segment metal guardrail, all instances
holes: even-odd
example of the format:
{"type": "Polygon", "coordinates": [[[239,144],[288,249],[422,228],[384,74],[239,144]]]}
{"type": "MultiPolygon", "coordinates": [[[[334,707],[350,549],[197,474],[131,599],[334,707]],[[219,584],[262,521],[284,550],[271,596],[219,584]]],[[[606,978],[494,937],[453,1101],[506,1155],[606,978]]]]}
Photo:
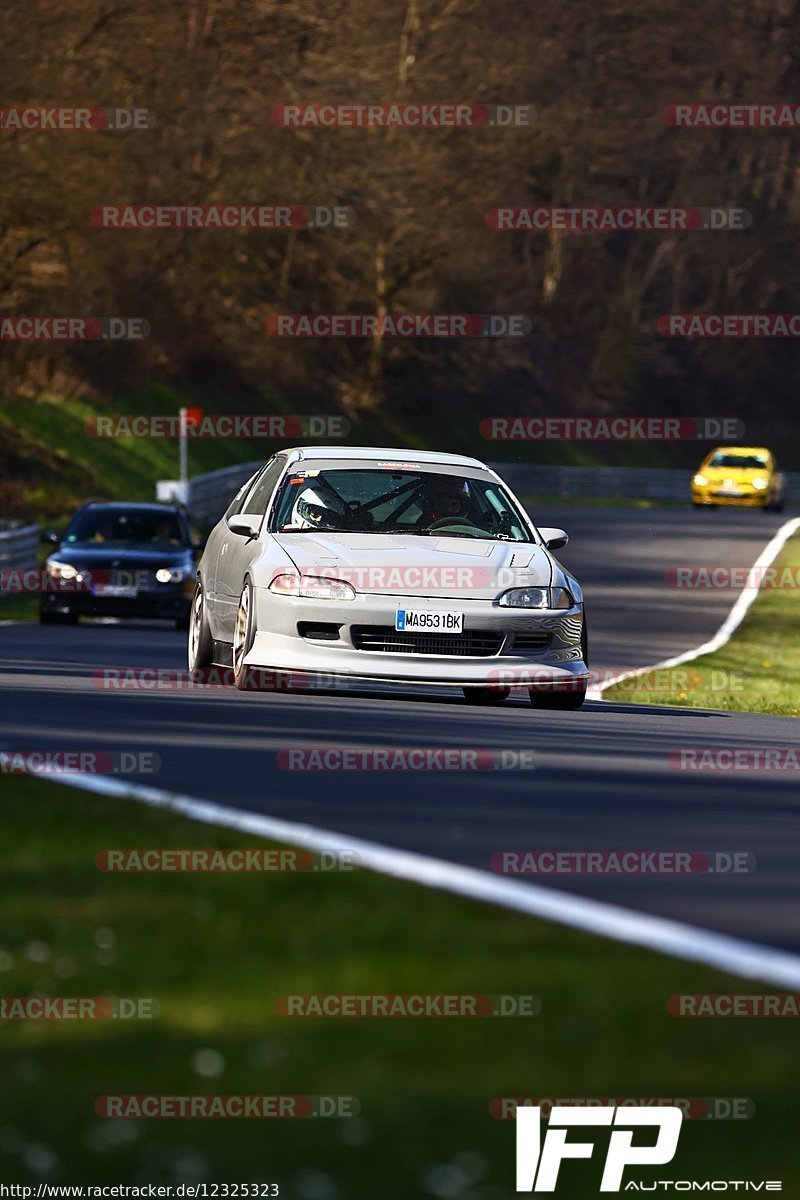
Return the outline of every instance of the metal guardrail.
{"type": "MultiPolygon", "coordinates": [[[[693,471],[680,468],[600,467],[512,463],[489,463],[517,494],[547,497],[556,499],[645,499],[658,502],[689,503],[693,471]]],[[[788,505],[800,502],[800,472],[785,472],[785,500],[788,505]]]]}
{"type": "Polygon", "coordinates": [[[503,462],[489,464],[517,494],[562,499],[642,499],[665,502],[689,502],[692,471],[676,468],[596,467],[503,462]]]}
{"type": "MultiPolygon", "coordinates": [[[[689,503],[692,471],[678,468],[594,467],[497,462],[488,464],[517,494],[576,500],[585,499],[648,499],[656,502],[689,503]]],[[[189,508],[195,521],[204,525],[216,523],[237,491],[262,465],[263,459],[196,476],[189,481],[189,508]]],[[[786,472],[785,477],[785,499],[787,504],[800,503],[800,472],[786,472]]]]}
{"type": "Polygon", "coordinates": [[[0,522],[0,570],[19,569],[26,569],[37,565],[40,534],[40,528],[37,524],[25,525],[15,525],[10,522],[0,522]]]}

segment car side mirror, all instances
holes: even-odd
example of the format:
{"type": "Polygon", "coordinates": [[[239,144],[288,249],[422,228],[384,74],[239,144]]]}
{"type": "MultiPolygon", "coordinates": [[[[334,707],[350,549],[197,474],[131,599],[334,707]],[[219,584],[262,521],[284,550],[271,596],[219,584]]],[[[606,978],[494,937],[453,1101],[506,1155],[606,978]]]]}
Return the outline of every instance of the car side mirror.
{"type": "Polygon", "coordinates": [[[242,513],[230,517],[227,522],[229,529],[234,533],[251,538],[257,538],[259,535],[262,518],[259,514],[242,513]]]}
{"type": "Polygon", "coordinates": [[[50,545],[58,545],[60,541],[59,535],[55,532],[51,530],[41,532],[41,542],[50,545]]]}
{"type": "Polygon", "coordinates": [[[567,546],[569,539],[568,535],[563,529],[546,527],[539,529],[539,533],[544,542],[546,548],[550,550],[555,550],[567,546]]]}

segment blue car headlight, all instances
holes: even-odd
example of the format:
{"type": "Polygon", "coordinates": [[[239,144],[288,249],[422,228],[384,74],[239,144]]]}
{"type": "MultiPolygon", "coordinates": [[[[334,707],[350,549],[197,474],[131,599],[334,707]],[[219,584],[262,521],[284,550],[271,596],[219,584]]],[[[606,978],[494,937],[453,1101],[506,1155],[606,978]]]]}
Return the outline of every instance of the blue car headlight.
{"type": "Polygon", "coordinates": [[[52,578],[61,582],[75,581],[79,582],[83,579],[79,569],[72,564],[59,561],[55,559],[48,559],[46,563],[46,568],[47,572],[52,578]]]}
{"type": "Polygon", "coordinates": [[[156,581],[163,584],[170,583],[180,583],[187,577],[188,571],[182,567],[178,566],[176,567],[164,567],[156,570],[155,575],[156,581]]]}

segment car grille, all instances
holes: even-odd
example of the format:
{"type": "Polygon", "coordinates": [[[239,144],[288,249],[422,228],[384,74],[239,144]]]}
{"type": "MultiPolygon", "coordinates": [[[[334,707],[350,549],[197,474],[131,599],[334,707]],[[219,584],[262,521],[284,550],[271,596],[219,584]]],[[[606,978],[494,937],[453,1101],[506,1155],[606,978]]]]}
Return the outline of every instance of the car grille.
{"type": "Polygon", "coordinates": [[[547,647],[551,638],[550,632],[546,630],[540,630],[536,631],[527,631],[519,632],[514,635],[514,641],[513,646],[514,650],[541,650],[547,647]]]}
{"type": "Polygon", "coordinates": [[[353,643],[357,650],[374,652],[471,657],[486,657],[499,654],[504,638],[503,633],[483,630],[466,630],[461,634],[443,634],[435,632],[397,631],[389,626],[353,626],[351,631],[353,643]]]}

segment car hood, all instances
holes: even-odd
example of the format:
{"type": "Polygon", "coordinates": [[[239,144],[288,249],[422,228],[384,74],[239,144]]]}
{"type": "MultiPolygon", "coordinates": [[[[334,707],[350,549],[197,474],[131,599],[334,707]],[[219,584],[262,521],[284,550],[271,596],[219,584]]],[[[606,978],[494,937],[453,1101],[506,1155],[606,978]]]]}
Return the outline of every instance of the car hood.
{"type": "Polygon", "coordinates": [[[53,549],[49,557],[57,561],[64,562],[77,567],[90,568],[145,568],[157,566],[175,566],[183,564],[193,556],[189,547],[165,547],[138,545],[121,547],[112,545],[81,543],[64,543],[53,549]]]}
{"type": "Polygon", "coordinates": [[[771,472],[768,467],[756,468],[724,467],[708,467],[698,472],[703,475],[713,484],[720,484],[728,480],[737,483],[751,483],[754,478],[770,478],[771,472]]]}
{"type": "Polygon", "coordinates": [[[319,533],[274,534],[275,539],[302,574],[344,578],[362,593],[471,599],[494,599],[501,592],[512,586],[550,586],[553,572],[551,559],[543,546],[527,543],[406,534],[319,533]]]}

